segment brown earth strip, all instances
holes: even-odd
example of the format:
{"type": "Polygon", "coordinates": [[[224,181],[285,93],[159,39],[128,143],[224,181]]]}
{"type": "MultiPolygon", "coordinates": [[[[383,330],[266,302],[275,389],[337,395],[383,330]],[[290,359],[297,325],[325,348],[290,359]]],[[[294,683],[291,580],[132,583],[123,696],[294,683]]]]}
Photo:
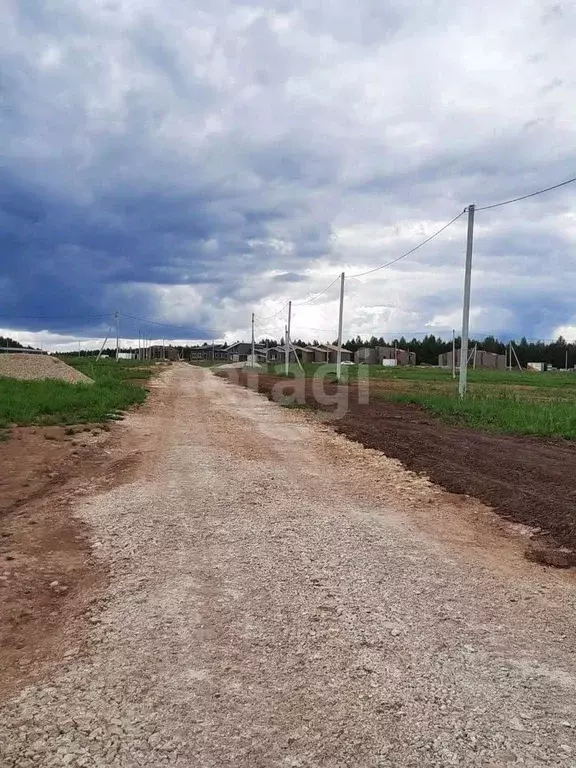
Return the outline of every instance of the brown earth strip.
{"type": "Polygon", "coordinates": [[[87,612],[106,582],[105,571],[93,556],[86,528],[72,515],[71,506],[80,496],[103,484],[119,483],[129,469],[129,463],[115,461],[114,447],[116,440],[114,434],[96,427],[69,428],[47,427],[13,428],[9,440],[0,443],[0,627],[0,697],[9,694],[37,677],[51,665],[66,655],[75,655],[81,651],[84,629],[88,622],[87,612]]]}
{"type": "Polygon", "coordinates": [[[559,566],[576,565],[574,555],[561,552],[557,548],[576,549],[576,442],[494,434],[447,425],[418,406],[375,400],[367,404],[360,403],[356,385],[348,387],[325,383],[323,387],[324,397],[313,391],[311,379],[299,380],[235,370],[222,372],[232,382],[253,388],[275,400],[283,396],[287,399],[296,392],[296,402],[332,414],[334,429],[368,448],[379,449],[388,456],[399,460],[410,470],[423,474],[450,492],[472,496],[489,505],[503,518],[535,528],[535,546],[528,549],[527,556],[559,566]]]}

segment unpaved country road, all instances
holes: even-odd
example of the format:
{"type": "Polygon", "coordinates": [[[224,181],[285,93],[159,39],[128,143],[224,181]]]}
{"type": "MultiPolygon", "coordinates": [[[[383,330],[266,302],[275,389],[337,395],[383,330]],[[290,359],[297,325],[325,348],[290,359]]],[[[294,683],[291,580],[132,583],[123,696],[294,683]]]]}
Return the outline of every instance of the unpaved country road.
{"type": "Polygon", "coordinates": [[[131,415],[122,426],[127,444],[136,441],[143,453],[134,481],[83,502],[76,513],[91,525],[98,554],[111,569],[110,587],[91,630],[91,653],[69,659],[40,684],[26,689],[0,712],[0,766],[86,766],[214,768],[441,766],[576,765],[575,589],[572,576],[524,562],[514,538],[497,530],[490,514],[476,502],[452,497],[402,469],[396,462],[361,448],[298,413],[282,409],[250,391],[236,388],[200,369],[176,364],[165,374],[148,405],[131,415]]]}

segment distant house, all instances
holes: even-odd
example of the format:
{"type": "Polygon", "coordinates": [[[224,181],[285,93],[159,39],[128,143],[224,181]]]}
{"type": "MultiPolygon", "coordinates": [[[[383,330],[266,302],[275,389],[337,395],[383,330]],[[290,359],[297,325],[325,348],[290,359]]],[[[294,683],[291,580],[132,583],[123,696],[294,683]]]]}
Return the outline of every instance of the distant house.
{"type": "Polygon", "coordinates": [[[280,346],[275,346],[273,347],[264,348],[264,353],[265,361],[271,364],[277,364],[284,361],[284,356],[285,354],[284,347],[280,346]]]}
{"type": "Polygon", "coordinates": [[[227,345],[219,344],[206,344],[197,346],[190,348],[189,359],[192,361],[214,360],[216,362],[224,362],[228,360],[227,345]]]}
{"type": "Polygon", "coordinates": [[[357,364],[378,365],[382,365],[384,360],[396,360],[396,364],[400,366],[411,365],[416,365],[416,353],[395,347],[377,346],[375,347],[365,347],[358,349],[354,355],[354,360],[357,364]]]}
{"type": "Polygon", "coordinates": [[[300,346],[296,346],[295,349],[299,359],[302,364],[314,363],[316,354],[314,349],[308,347],[300,346]]]}
{"type": "MultiPolygon", "coordinates": [[[[339,349],[337,345],[330,344],[321,345],[327,350],[327,362],[336,364],[337,360],[338,350],[339,349]]],[[[342,348],[341,351],[341,358],[342,362],[348,361],[352,361],[353,357],[353,353],[346,349],[342,348]]]]}
{"type": "MultiPolygon", "coordinates": [[[[251,342],[240,342],[240,341],[230,345],[226,349],[228,362],[246,362],[252,354],[252,346],[251,342]]],[[[266,350],[261,344],[255,344],[255,352],[258,357],[266,350]]]]}
{"type": "MultiPolygon", "coordinates": [[[[506,356],[477,349],[475,356],[472,349],[469,350],[470,360],[469,365],[473,365],[477,368],[485,368],[497,370],[506,370],[506,356]]],[[[439,367],[448,368],[452,369],[452,363],[453,355],[451,351],[439,355],[438,362],[439,367]]],[[[455,367],[460,368],[460,359],[461,349],[456,349],[455,367]]]]}
{"type": "Polygon", "coordinates": [[[328,351],[324,346],[310,346],[305,348],[309,351],[310,358],[309,362],[318,363],[324,363],[329,362],[329,358],[328,351]]]}
{"type": "Polygon", "coordinates": [[[151,345],[146,352],[149,359],[160,359],[158,360],[166,359],[172,361],[178,361],[180,357],[178,349],[170,345],[151,345]]]}

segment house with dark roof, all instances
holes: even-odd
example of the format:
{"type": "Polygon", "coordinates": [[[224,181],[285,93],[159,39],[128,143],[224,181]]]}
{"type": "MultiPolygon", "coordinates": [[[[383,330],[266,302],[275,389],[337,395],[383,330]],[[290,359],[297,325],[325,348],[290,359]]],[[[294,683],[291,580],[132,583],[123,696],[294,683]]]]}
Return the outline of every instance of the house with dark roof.
{"type": "Polygon", "coordinates": [[[358,349],[354,355],[354,362],[358,364],[375,365],[382,365],[384,360],[396,360],[397,366],[412,365],[416,365],[416,353],[396,347],[375,346],[377,347],[365,347],[358,349]]]}

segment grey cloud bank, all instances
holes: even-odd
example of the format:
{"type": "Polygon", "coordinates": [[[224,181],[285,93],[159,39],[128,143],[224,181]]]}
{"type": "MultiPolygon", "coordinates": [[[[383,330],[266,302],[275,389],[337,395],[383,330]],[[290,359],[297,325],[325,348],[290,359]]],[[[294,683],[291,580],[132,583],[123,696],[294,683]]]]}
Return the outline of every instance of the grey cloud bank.
{"type": "MultiPolygon", "coordinates": [[[[574,52],[576,13],[571,4],[535,2],[440,2],[433,5],[335,0],[324,8],[304,1],[267,3],[147,1],[28,3],[7,0],[0,37],[2,168],[0,175],[0,325],[10,329],[99,336],[114,311],[185,327],[193,338],[247,334],[251,309],[267,317],[289,299],[303,299],[323,287],[342,267],[352,273],[384,263],[419,242],[471,202],[489,203],[564,180],[576,170],[574,52]]],[[[508,208],[477,215],[472,330],[550,337],[559,327],[576,326],[571,287],[574,283],[575,186],[508,208]]],[[[465,225],[462,220],[442,237],[398,265],[348,287],[345,326],[352,333],[410,332],[459,322],[465,225]]],[[[299,312],[302,322],[314,327],[336,326],[334,291],[299,312]]],[[[281,316],[261,331],[278,335],[284,322],[281,316]]],[[[140,323],[132,321],[124,335],[136,337],[140,323]]]]}

